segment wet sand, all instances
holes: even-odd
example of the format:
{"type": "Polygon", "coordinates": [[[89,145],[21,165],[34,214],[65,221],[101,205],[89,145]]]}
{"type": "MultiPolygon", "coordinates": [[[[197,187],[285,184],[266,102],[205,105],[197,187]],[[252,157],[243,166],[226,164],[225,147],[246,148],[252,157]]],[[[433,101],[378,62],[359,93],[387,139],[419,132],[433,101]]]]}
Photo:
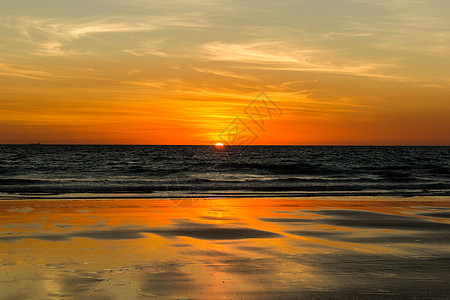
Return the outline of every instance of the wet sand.
{"type": "Polygon", "coordinates": [[[450,202],[448,197],[379,198],[371,197],[344,197],[340,198],[274,199],[248,199],[152,200],[0,201],[0,299],[215,299],[248,299],[413,298],[446,298],[450,293],[449,271],[450,267],[450,202]]]}

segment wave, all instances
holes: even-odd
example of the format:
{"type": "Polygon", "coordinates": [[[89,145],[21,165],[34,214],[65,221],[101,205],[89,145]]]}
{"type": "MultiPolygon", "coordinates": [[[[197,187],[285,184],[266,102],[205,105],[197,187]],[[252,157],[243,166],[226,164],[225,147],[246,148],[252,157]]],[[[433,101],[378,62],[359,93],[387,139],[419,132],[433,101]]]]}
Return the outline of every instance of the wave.
{"type": "Polygon", "coordinates": [[[450,167],[450,147],[272,147],[262,146],[240,147],[230,147],[224,151],[217,151],[208,146],[49,146],[32,147],[0,145],[0,193],[11,195],[18,193],[145,193],[155,194],[166,191],[193,191],[197,192],[218,191],[228,192],[239,191],[295,191],[320,193],[320,191],[398,191],[415,190],[442,191],[449,189],[450,167]]]}

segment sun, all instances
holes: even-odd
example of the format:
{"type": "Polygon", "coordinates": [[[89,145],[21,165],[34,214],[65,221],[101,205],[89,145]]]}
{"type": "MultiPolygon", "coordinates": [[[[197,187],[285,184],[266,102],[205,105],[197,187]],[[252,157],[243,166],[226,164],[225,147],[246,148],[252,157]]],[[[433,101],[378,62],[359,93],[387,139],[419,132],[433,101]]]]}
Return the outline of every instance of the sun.
{"type": "Polygon", "coordinates": [[[215,147],[219,149],[219,148],[223,148],[224,146],[224,144],[220,142],[219,142],[215,144],[215,147]]]}

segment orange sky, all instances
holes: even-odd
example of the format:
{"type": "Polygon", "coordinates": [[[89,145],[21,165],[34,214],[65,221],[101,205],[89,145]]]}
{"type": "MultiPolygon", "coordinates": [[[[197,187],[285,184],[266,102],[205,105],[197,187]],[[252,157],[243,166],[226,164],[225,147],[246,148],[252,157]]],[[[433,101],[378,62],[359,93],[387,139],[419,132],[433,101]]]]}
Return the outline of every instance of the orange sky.
{"type": "Polygon", "coordinates": [[[0,88],[0,143],[113,144],[206,144],[224,140],[224,133],[237,118],[251,130],[254,136],[252,144],[383,145],[450,145],[450,63],[449,22],[450,5],[449,1],[371,1],[351,0],[338,3],[333,0],[284,2],[194,1],[177,1],[169,4],[163,1],[120,0],[110,1],[66,1],[59,4],[46,0],[25,5],[20,1],[4,4],[0,13],[0,88]],[[278,107],[283,114],[265,119],[264,128],[259,127],[246,114],[246,106],[263,91],[278,107]]]}

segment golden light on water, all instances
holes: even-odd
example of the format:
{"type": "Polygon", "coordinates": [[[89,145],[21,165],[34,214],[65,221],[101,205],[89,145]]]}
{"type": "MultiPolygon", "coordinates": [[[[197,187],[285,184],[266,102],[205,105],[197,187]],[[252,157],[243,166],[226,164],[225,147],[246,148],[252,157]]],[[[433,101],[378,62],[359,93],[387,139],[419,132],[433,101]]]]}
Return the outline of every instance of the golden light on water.
{"type": "Polygon", "coordinates": [[[42,201],[3,201],[0,207],[0,244],[4,270],[0,275],[0,299],[26,298],[24,292],[36,298],[60,297],[132,299],[149,296],[167,299],[192,298],[239,299],[246,294],[245,299],[261,299],[261,294],[268,294],[270,299],[276,298],[282,293],[299,296],[313,290],[316,294],[324,291],[336,295],[347,288],[350,279],[353,288],[366,292],[368,285],[380,289],[395,275],[396,280],[391,287],[394,291],[409,292],[410,288],[397,283],[410,282],[418,272],[437,281],[436,287],[445,287],[445,269],[440,265],[404,267],[404,260],[422,258],[424,251],[432,251],[434,260],[447,257],[444,239],[410,243],[405,247],[404,241],[424,239],[423,229],[441,234],[444,223],[432,223],[420,214],[432,212],[438,207],[449,209],[446,199],[428,201],[424,198],[394,202],[387,198],[368,199],[362,197],[358,200],[282,199],[201,199],[190,207],[173,206],[173,202],[158,199],[154,200],[42,201]],[[384,218],[406,221],[402,226],[410,226],[408,233],[397,230],[384,230],[384,218]],[[366,267],[369,262],[373,268],[388,269],[388,273],[379,272],[361,276],[360,266],[366,267]],[[364,220],[367,215],[381,215],[380,219],[364,220]]]}

